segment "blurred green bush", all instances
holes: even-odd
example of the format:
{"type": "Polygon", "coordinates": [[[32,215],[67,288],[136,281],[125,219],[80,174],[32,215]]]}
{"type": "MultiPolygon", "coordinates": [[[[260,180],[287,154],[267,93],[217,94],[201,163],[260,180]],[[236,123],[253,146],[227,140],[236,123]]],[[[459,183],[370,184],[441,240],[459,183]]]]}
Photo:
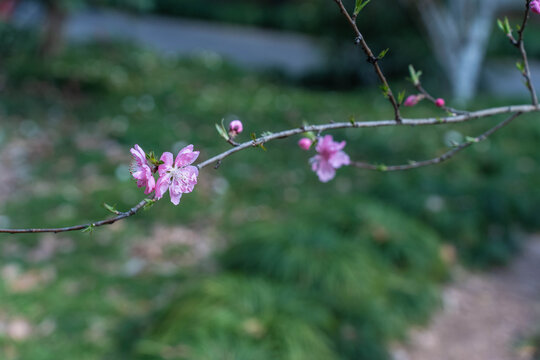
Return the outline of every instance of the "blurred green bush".
{"type": "MultiPolygon", "coordinates": [[[[536,145],[540,139],[540,126],[528,115],[487,141],[474,147],[448,163],[419,171],[391,174],[341,169],[333,182],[321,185],[306,163],[311,155],[298,149],[295,138],[269,144],[267,153],[253,148],[225,160],[218,171],[204,170],[195,193],[184,196],[181,206],[174,207],[164,199],[142,216],[125,221],[126,230],[109,234],[118,243],[131,243],[134,232],[148,233],[152,224],[192,226],[197,229],[216,228],[220,250],[211,266],[196,268],[169,279],[160,277],[158,283],[175,287],[174,296],[163,303],[146,307],[142,322],[118,336],[119,358],[240,359],[385,359],[387,342],[403,337],[409,324],[424,322],[438,302],[438,284],[447,277],[446,263],[453,260],[442,250],[456,247],[464,263],[479,267],[505,263],[518,248],[520,231],[537,228],[540,194],[536,187],[540,174],[536,145]]],[[[214,123],[235,118],[243,119],[246,133],[279,130],[307,123],[390,118],[392,113],[386,101],[377,91],[321,92],[292,87],[234,68],[213,54],[179,61],[123,44],[111,43],[70,47],[60,56],[45,63],[15,41],[3,62],[5,83],[0,104],[8,136],[40,137],[47,133],[53,142],[49,151],[32,160],[26,179],[51,186],[47,192],[30,192],[0,207],[0,211],[9,215],[13,226],[52,226],[104,217],[102,202],[114,202],[119,209],[128,208],[142,196],[126,174],[127,149],[136,142],[148,151],[169,151],[189,143],[195,144],[203,159],[228,148],[215,134],[214,123]],[[39,130],[36,134],[25,132],[30,123],[39,130]],[[112,150],[120,150],[125,159],[112,150]]],[[[448,127],[353,130],[336,131],[333,137],[349,141],[346,150],[354,159],[391,164],[432,157],[447,149],[445,140],[478,134],[494,120],[488,119],[470,124],[448,127]]],[[[125,249],[95,252],[92,247],[71,253],[70,275],[78,266],[104,255],[116,262],[126,261],[125,249]]],[[[129,283],[130,294],[148,300],[156,292],[153,278],[143,274],[129,283]]],[[[58,332],[67,345],[44,359],[56,359],[83,335],[60,324],[58,332]]],[[[406,116],[441,114],[426,104],[404,111],[406,116]]],[[[114,350],[88,346],[94,359],[114,350]]],[[[493,99],[477,99],[476,107],[499,105],[493,99]]],[[[91,281],[111,282],[96,270],[91,281]]],[[[41,350],[48,347],[46,338],[36,343],[41,350]]],[[[104,300],[96,295],[88,309],[104,300]]],[[[32,347],[20,347],[23,355],[32,347]]],[[[8,297],[17,307],[17,297],[8,297]]]]}

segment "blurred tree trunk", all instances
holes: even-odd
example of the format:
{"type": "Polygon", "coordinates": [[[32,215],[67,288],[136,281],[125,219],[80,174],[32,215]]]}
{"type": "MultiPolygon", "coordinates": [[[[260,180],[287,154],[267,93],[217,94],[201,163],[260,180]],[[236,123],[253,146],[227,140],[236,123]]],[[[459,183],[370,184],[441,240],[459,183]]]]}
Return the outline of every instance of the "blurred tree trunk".
{"type": "Polygon", "coordinates": [[[490,35],[494,25],[497,12],[503,7],[523,8],[526,2],[519,0],[450,0],[446,2],[434,0],[405,0],[405,2],[413,3],[419,12],[421,21],[426,29],[431,43],[434,54],[444,71],[449,81],[454,98],[461,102],[466,102],[472,99],[475,95],[487,48],[490,35]]]}
{"type": "Polygon", "coordinates": [[[46,14],[45,24],[42,41],[39,49],[42,56],[47,57],[58,54],[62,47],[62,40],[63,30],[67,14],[65,9],[59,0],[45,0],[44,3],[46,14]]]}

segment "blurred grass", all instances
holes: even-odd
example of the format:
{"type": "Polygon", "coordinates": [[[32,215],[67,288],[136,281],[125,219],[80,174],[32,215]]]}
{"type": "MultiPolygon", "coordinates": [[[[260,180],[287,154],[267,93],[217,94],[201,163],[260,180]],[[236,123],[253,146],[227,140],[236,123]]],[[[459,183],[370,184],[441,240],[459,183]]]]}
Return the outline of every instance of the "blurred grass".
{"type": "MultiPolygon", "coordinates": [[[[437,304],[437,286],[446,276],[442,244],[453,244],[466,264],[479,267],[505,263],[518,248],[520,232],[538,228],[539,192],[537,185],[540,172],[536,145],[540,139],[540,128],[532,115],[521,118],[502,132],[440,166],[394,175],[340,168],[336,180],[322,185],[308,167],[309,154],[298,149],[296,137],[267,145],[268,152],[253,148],[226,159],[218,170],[203,169],[195,193],[185,195],[177,208],[164,199],[151,209],[110,228],[97,229],[93,234],[72,233],[57,236],[72,241],[72,248],[57,253],[39,261],[29,255],[44,246],[44,235],[2,236],[3,281],[0,291],[2,305],[1,322],[19,315],[35,325],[31,338],[19,342],[0,336],[5,359],[103,358],[258,359],[312,359],[315,352],[322,359],[384,359],[387,341],[402,337],[410,322],[424,322],[437,304]],[[177,262],[167,272],[149,261],[142,263],[135,250],[142,243],[157,241],[156,228],[190,228],[213,237],[220,256],[194,265],[177,262]],[[17,269],[19,275],[53,269],[49,283],[16,292],[8,280],[6,266],[17,269]],[[45,331],[50,323],[55,324],[52,332],[45,331]]],[[[0,205],[0,213],[11,227],[59,226],[107,217],[103,201],[126,210],[144,196],[128,176],[129,148],[137,142],[146,151],[175,151],[192,142],[205,159],[228,148],[213,129],[216,122],[238,118],[244,122],[243,141],[253,132],[275,131],[308,123],[392,118],[392,112],[384,98],[376,91],[326,92],[298,88],[236,69],[212,54],[190,59],[164,58],[129,45],[112,43],[69,47],[62,56],[46,62],[28,55],[28,51],[12,51],[3,58],[5,85],[0,98],[3,137],[0,152],[13,155],[11,171],[21,171],[12,199],[0,205]]],[[[480,133],[496,120],[488,119],[454,127],[365,129],[334,131],[334,138],[348,140],[346,151],[355,159],[390,164],[433,157],[446,150],[445,140],[480,133]]],[[[403,111],[405,116],[443,115],[427,104],[403,111]]],[[[508,100],[478,99],[473,108],[508,104],[508,100]]]]}

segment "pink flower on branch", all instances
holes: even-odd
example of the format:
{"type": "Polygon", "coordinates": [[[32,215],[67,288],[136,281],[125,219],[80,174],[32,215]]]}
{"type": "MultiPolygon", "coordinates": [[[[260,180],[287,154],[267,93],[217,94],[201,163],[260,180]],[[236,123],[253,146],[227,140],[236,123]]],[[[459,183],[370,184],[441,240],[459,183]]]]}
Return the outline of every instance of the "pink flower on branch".
{"type": "Polygon", "coordinates": [[[346,144],[346,141],[338,142],[334,142],[331,135],[327,135],[320,139],[316,146],[316,150],[318,154],[311,158],[310,161],[312,165],[312,170],[316,172],[321,182],[327,182],[331,180],[335,177],[336,169],[341,167],[341,166],[350,164],[350,158],[343,150],[346,144]]]}
{"type": "Polygon", "coordinates": [[[539,14],[540,14],[540,0],[532,0],[529,5],[532,12],[539,14]]]}
{"type": "Polygon", "coordinates": [[[156,199],[162,198],[166,191],[169,190],[171,201],[174,205],[178,205],[181,197],[183,193],[189,193],[193,191],[194,187],[197,183],[198,168],[191,165],[199,155],[200,151],[193,151],[193,145],[189,145],[180,150],[173,164],[173,154],[169,152],[163,153],[160,159],[164,163],[158,166],[159,178],[156,184],[156,191],[155,195],[156,199]]]}
{"type": "Polygon", "coordinates": [[[154,189],[156,184],[150,167],[146,158],[146,154],[139,145],[135,144],[133,148],[129,149],[134,159],[131,165],[130,170],[131,174],[137,181],[137,186],[141,187],[145,186],[145,194],[151,193],[154,189]]]}

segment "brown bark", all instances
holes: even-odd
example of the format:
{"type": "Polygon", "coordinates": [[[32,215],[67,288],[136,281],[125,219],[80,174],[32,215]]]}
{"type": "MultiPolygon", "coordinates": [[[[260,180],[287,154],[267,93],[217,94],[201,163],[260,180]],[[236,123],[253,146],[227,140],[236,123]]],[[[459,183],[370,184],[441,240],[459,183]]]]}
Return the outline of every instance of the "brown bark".
{"type": "Polygon", "coordinates": [[[58,0],[48,0],[44,1],[46,12],[46,18],[41,45],[39,51],[41,56],[48,57],[56,55],[61,51],[63,43],[62,40],[62,35],[67,13],[58,0]]]}

